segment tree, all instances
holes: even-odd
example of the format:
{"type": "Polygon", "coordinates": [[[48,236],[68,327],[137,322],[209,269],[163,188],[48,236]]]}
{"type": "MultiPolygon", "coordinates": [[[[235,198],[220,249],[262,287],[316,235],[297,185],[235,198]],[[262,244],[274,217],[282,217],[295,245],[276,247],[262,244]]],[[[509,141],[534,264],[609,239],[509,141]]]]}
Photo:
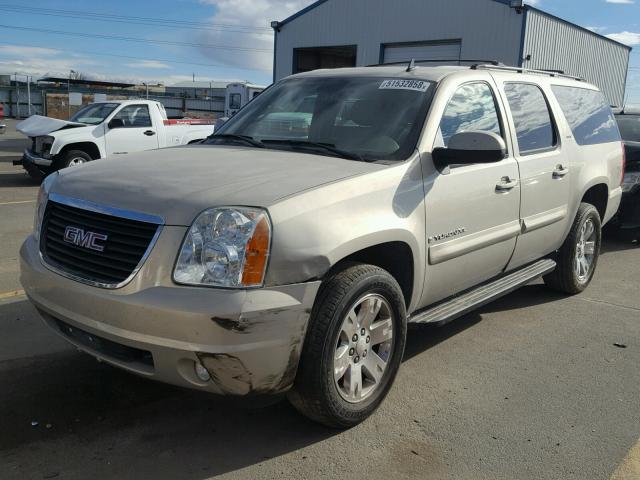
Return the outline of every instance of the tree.
{"type": "Polygon", "coordinates": [[[84,73],[76,71],[71,71],[69,75],[69,78],[72,80],[87,80],[87,76],[84,73]]]}

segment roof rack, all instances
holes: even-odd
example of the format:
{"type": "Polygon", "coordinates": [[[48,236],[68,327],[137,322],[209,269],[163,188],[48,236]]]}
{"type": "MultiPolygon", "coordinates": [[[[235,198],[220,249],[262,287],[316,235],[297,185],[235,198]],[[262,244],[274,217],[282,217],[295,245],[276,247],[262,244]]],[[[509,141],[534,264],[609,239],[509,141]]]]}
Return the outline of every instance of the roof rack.
{"type": "MultiPolygon", "coordinates": [[[[441,59],[437,60],[433,59],[421,60],[415,59],[411,59],[412,64],[429,63],[459,63],[486,64],[494,66],[502,66],[503,64],[498,61],[494,60],[478,59],[441,59]]],[[[410,62],[405,60],[405,61],[392,62],[367,65],[367,67],[392,66],[395,65],[406,65],[410,62]]]]}
{"type": "Polygon", "coordinates": [[[547,75],[553,77],[567,78],[579,81],[584,81],[584,78],[577,76],[569,75],[557,70],[545,70],[529,69],[522,67],[512,67],[503,65],[483,64],[471,65],[471,68],[475,70],[480,69],[495,70],[511,72],[536,74],[547,75]]]}

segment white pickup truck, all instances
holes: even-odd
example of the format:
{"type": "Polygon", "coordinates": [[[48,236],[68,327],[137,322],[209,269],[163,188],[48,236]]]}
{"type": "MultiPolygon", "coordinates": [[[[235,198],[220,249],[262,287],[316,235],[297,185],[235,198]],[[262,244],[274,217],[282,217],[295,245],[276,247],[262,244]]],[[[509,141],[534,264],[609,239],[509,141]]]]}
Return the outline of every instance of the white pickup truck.
{"type": "Polygon", "coordinates": [[[13,164],[21,164],[33,178],[40,178],[60,169],[85,163],[93,160],[114,158],[123,154],[189,144],[205,139],[213,133],[214,127],[211,120],[189,119],[169,120],[164,107],[160,102],[145,100],[127,100],[95,103],[88,105],[80,110],[68,121],[39,116],[32,116],[17,125],[16,129],[33,140],[31,147],[25,150],[23,158],[13,164]]]}

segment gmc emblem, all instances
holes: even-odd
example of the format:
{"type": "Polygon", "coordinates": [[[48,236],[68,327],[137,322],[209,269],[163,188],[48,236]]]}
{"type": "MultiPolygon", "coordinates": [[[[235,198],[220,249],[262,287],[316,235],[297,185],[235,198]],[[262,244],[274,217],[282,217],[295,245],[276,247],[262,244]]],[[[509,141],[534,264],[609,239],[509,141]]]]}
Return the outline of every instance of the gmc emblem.
{"type": "Polygon", "coordinates": [[[65,242],[84,248],[100,252],[103,252],[105,247],[97,242],[101,241],[106,241],[109,237],[106,235],[84,230],[83,229],[71,226],[65,227],[64,240],[65,242]]]}

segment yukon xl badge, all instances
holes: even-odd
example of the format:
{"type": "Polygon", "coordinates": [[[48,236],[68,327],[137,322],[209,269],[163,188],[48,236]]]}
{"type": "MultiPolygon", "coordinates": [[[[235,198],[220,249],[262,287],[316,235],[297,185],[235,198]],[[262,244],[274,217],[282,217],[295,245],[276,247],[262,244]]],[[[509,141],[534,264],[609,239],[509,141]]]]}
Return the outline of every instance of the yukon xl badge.
{"type": "Polygon", "coordinates": [[[458,236],[466,232],[466,228],[465,227],[461,227],[454,230],[453,231],[442,234],[435,235],[431,237],[428,238],[428,242],[429,244],[458,236]]]}
{"type": "Polygon", "coordinates": [[[101,241],[106,241],[109,237],[106,235],[84,230],[83,229],[71,226],[65,227],[64,240],[65,242],[84,248],[100,252],[103,252],[105,247],[97,242],[101,241]]]}

